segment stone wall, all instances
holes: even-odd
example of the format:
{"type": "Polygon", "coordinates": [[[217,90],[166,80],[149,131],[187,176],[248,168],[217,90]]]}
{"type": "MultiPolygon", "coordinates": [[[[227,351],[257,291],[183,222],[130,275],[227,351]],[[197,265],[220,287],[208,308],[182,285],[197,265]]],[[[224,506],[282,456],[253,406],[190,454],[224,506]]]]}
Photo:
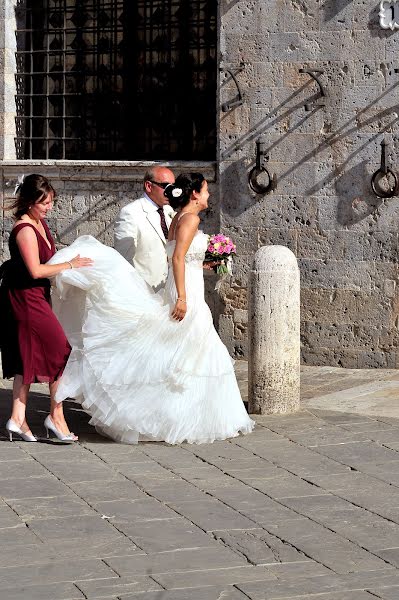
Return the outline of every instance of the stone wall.
{"type": "Polygon", "coordinates": [[[221,0],[221,64],[220,87],[221,103],[236,96],[235,83],[225,69],[235,72],[244,94],[243,105],[221,114],[219,170],[221,197],[221,227],[238,242],[238,255],[232,288],[224,287],[224,306],[219,329],[234,356],[247,354],[246,325],[247,315],[246,286],[253,253],[262,244],[280,244],[288,246],[299,258],[302,284],[302,358],[305,363],[359,367],[396,367],[398,362],[398,235],[399,197],[380,201],[372,192],[369,179],[380,163],[380,144],[384,134],[388,142],[388,162],[399,171],[398,148],[399,32],[380,29],[378,16],[379,2],[339,0],[332,2],[309,0],[221,0]],[[248,186],[248,173],[255,163],[255,142],[261,135],[264,140],[270,159],[268,166],[277,177],[277,190],[265,196],[252,193],[248,186]],[[320,77],[326,92],[326,98],[318,98],[318,85],[300,68],[315,68],[325,70],[320,77]]]}

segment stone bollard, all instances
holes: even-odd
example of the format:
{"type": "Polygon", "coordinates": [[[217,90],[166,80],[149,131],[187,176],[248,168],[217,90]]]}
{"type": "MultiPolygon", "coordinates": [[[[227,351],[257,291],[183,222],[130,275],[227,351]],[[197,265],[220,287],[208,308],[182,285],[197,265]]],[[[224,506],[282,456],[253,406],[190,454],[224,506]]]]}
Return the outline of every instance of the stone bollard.
{"type": "Polygon", "coordinates": [[[299,270],[295,255],[285,246],[264,246],[257,251],[254,258],[253,269],[250,274],[248,326],[249,342],[249,413],[256,414],[289,413],[298,410],[300,405],[300,285],[299,270]]]}

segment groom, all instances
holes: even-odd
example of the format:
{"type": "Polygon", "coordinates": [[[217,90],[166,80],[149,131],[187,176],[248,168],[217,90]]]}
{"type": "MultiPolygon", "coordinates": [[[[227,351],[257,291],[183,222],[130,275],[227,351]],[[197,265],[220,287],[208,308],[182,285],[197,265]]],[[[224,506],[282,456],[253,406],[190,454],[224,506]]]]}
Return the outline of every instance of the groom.
{"type": "Polygon", "coordinates": [[[169,228],[174,212],[163,193],[166,185],[175,182],[175,176],[171,170],[163,166],[155,166],[146,172],[144,178],[144,192],[142,197],[130,203],[121,209],[120,213],[115,223],[114,242],[115,249],[130,262],[150,286],[156,291],[164,287],[168,270],[166,250],[165,249],[169,228]]]}

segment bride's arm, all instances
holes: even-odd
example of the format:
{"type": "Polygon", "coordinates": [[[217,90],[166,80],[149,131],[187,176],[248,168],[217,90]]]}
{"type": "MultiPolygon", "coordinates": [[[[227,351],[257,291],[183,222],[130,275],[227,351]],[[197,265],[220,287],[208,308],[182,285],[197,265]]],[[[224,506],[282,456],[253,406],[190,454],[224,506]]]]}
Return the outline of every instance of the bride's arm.
{"type": "Polygon", "coordinates": [[[200,220],[198,216],[193,214],[188,213],[183,217],[178,225],[176,232],[176,244],[172,259],[173,273],[178,297],[171,317],[179,321],[183,319],[187,311],[185,280],[185,256],[197,230],[200,220]]]}
{"type": "Polygon", "coordinates": [[[88,258],[81,258],[79,254],[70,261],[57,264],[49,265],[40,263],[38,244],[36,236],[31,227],[25,227],[16,234],[16,241],[22,258],[29,273],[33,279],[47,278],[52,277],[60,273],[65,269],[78,268],[84,266],[89,266],[94,262],[88,258]]]}

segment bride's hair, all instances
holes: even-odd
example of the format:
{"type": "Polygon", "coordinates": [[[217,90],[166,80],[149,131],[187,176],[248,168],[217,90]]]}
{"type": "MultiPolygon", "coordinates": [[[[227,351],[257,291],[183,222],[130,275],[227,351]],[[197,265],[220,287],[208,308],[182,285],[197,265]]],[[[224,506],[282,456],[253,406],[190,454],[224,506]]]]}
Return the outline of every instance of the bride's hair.
{"type": "Polygon", "coordinates": [[[9,208],[14,210],[14,217],[17,219],[28,212],[29,208],[37,202],[51,194],[55,197],[56,193],[53,187],[45,176],[37,174],[32,174],[25,177],[21,183],[16,188],[16,198],[9,208]]]}
{"type": "Polygon", "coordinates": [[[176,210],[181,209],[189,203],[193,191],[200,192],[205,178],[201,173],[188,173],[184,174],[180,174],[176,179],[174,184],[169,184],[164,191],[164,195],[167,197],[172,208],[176,210]]]}

